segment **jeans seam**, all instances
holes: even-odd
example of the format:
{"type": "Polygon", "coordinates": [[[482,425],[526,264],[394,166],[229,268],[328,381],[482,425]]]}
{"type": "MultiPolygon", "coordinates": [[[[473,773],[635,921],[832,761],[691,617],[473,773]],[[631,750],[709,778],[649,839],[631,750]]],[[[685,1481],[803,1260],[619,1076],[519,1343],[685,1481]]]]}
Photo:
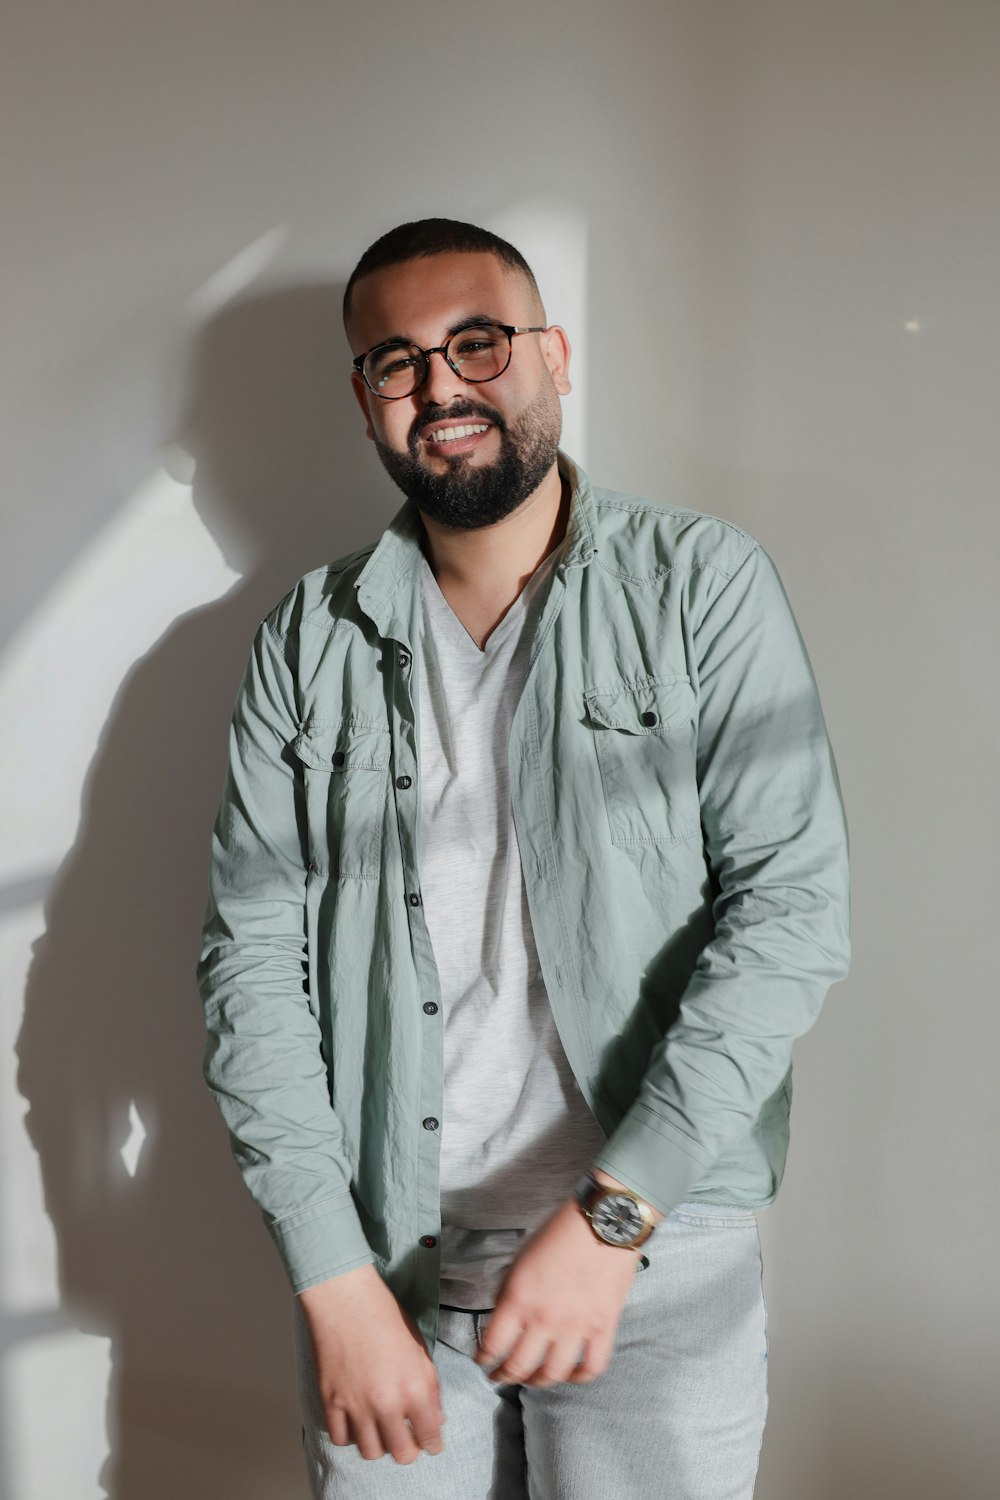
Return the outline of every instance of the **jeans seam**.
{"type": "Polygon", "coordinates": [[[753,1480],[751,1484],[751,1497],[756,1484],[769,1406],[768,1374],[769,1368],[769,1345],[767,1304],[764,1292],[764,1273],[762,1248],[760,1240],[759,1228],[757,1228],[758,1259],[760,1268],[760,1289],[761,1305],[764,1317],[763,1329],[764,1337],[764,1353],[763,1357],[764,1375],[764,1402],[763,1417],[754,1468],[753,1480]]]}

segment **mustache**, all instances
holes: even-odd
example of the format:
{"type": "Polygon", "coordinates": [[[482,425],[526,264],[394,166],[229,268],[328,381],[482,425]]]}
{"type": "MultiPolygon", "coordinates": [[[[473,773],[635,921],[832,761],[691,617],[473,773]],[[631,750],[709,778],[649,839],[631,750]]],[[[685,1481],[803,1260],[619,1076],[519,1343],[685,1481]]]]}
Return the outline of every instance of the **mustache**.
{"type": "Polygon", "coordinates": [[[479,418],[495,426],[503,433],[506,429],[504,421],[492,408],[469,401],[462,401],[446,409],[439,409],[422,415],[415,420],[411,428],[410,437],[411,445],[426,430],[479,418]]]}

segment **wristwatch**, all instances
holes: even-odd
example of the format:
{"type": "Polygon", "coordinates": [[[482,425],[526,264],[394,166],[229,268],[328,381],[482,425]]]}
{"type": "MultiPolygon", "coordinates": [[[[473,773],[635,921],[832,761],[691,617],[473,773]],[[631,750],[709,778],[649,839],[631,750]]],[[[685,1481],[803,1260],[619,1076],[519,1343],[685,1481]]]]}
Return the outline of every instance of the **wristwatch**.
{"type": "Polygon", "coordinates": [[[595,1235],[609,1245],[626,1248],[635,1248],[647,1241],[656,1227],[652,1208],[637,1195],[624,1188],[609,1188],[602,1184],[588,1171],[576,1183],[574,1193],[577,1203],[587,1218],[595,1235]]]}

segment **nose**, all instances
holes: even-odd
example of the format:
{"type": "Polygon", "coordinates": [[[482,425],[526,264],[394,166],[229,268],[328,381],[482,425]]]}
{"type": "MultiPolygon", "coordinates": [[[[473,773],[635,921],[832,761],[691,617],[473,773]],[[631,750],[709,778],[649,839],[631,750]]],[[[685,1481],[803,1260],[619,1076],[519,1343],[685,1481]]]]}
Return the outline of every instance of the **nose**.
{"type": "Polygon", "coordinates": [[[427,376],[418,391],[419,398],[426,404],[444,406],[453,399],[456,393],[464,395],[468,392],[468,385],[452,370],[444,356],[439,350],[429,354],[427,376]]]}

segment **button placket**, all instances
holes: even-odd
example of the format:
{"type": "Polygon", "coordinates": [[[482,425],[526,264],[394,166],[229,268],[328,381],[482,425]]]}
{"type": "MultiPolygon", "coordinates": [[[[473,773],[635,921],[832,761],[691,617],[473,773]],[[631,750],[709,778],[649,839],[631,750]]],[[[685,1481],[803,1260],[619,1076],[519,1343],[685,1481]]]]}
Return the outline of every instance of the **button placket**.
{"type": "MultiPolygon", "coordinates": [[[[407,674],[401,684],[403,735],[399,743],[406,743],[411,754],[415,748],[411,743],[415,724],[411,691],[412,685],[407,674]]],[[[405,861],[407,846],[411,841],[410,827],[414,809],[411,803],[404,808],[401,804],[401,830],[404,834],[403,843],[405,861]]],[[[408,674],[412,664],[412,653],[400,646],[396,658],[396,664],[401,673],[408,674]]],[[[401,772],[394,778],[396,789],[406,791],[414,787],[415,780],[413,775],[401,772]]],[[[440,1128],[440,1121],[435,1115],[427,1115],[421,1121],[422,1128],[433,1136],[440,1128]]],[[[418,1243],[421,1248],[433,1250],[439,1245],[437,1234],[425,1234],[418,1237],[418,1243]]],[[[422,907],[422,896],[418,890],[405,891],[405,900],[410,908],[415,909],[422,907]]],[[[422,1011],[429,1017],[438,1015],[440,1008],[436,1002],[430,1000],[422,1002],[422,1011]]],[[[436,1153],[438,1145],[426,1144],[432,1153],[436,1153]]],[[[431,1170],[429,1157],[426,1170],[431,1170]]],[[[411,874],[416,878],[416,871],[412,869],[411,874]]],[[[424,1157],[425,1153],[421,1151],[419,1156],[424,1157]]]]}
{"type": "MultiPolygon", "coordinates": [[[[414,722],[410,697],[410,686],[407,682],[403,688],[403,697],[406,705],[401,709],[402,726],[407,732],[406,739],[411,738],[414,722]]],[[[405,673],[412,665],[412,653],[401,645],[397,651],[396,660],[398,668],[405,673]]],[[[395,788],[403,791],[410,790],[415,785],[413,776],[405,772],[400,772],[394,779],[395,788]]],[[[406,894],[406,901],[413,909],[422,906],[422,898],[418,892],[413,891],[406,894]]],[[[411,753],[414,747],[410,746],[411,753]]]]}

